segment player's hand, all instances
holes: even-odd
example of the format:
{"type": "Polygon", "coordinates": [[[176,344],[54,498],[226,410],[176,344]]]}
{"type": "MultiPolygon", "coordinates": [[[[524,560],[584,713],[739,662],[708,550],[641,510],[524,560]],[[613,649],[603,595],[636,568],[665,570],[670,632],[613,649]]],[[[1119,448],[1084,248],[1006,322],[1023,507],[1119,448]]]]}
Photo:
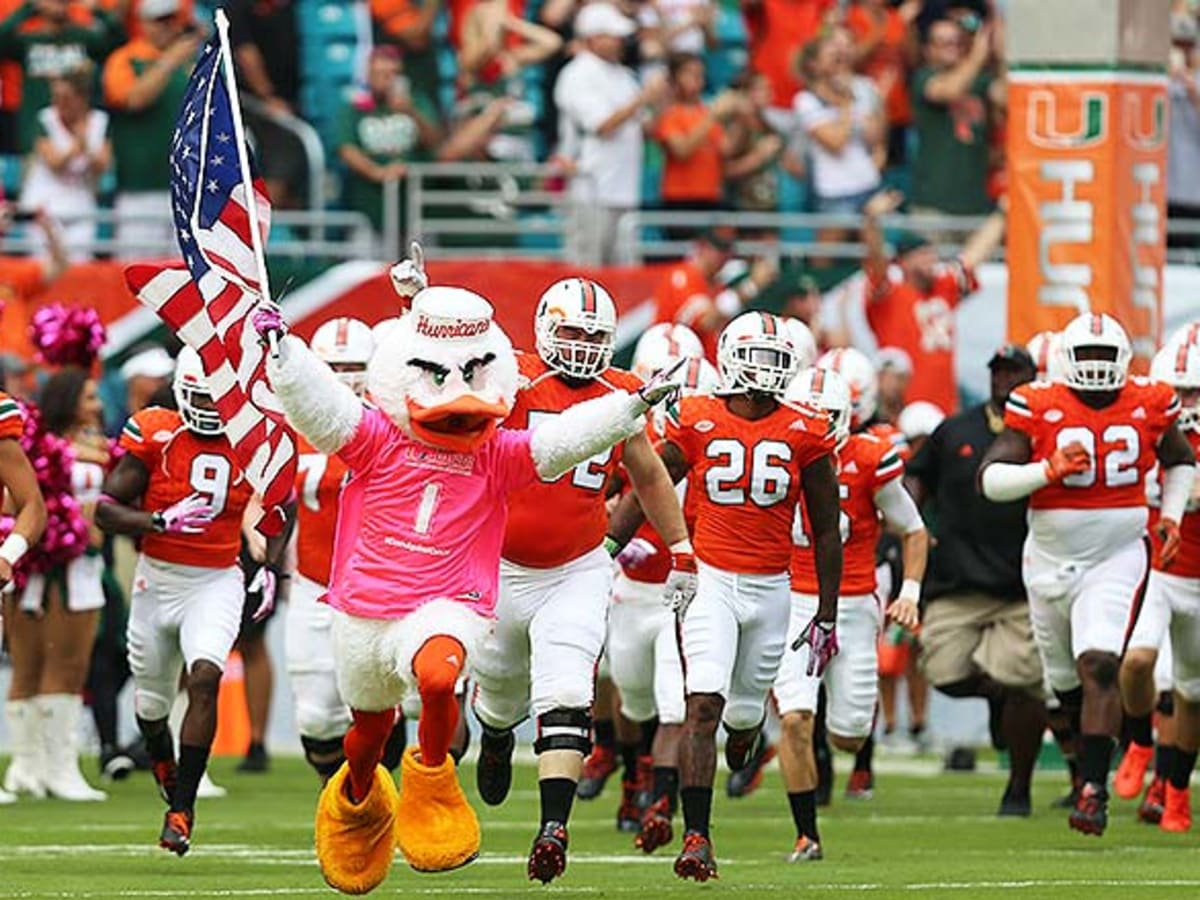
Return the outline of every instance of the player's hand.
{"type": "Polygon", "coordinates": [[[635,569],[643,565],[656,554],[657,548],[650,542],[642,538],[634,537],[620,551],[614,558],[625,569],[635,569]]]}
{"type": "Polygon", "coordinates": [[[278,583],[277,574],[269,567],[263,564],[258,570],[245,590],[249,594],[261,592],[261,601],[252,616],[252,621],[256,623],[266,618],[274,608],[278,583]]]}
{"type": "Polygon", "coordinates": [[[156,531],[169,534],[201,534],[211,524],[215,511],[209,500],[199,493],[194,493],[154,515],[156,531]]]}
{"type": "Polygon", "coordinates": [[[409,257],[395,264],[389,272],[393,287],[398,296],[405,300],[409,300],[421,291],[428,287],[428,279],[424,266],[423,251],[419,242],[413,241],[411,245],[409,257]]]}
{"type": "Polygon", "coordinates": [[[1067,477],[1085,472],[1092,466],[1092,458],[1082,443],[1078,442],[1073,442],[1055,450],[1053,454],[1044,461],[1046,473],[1052,483],[1057,483],[1067,477]]]}
{"type": "Polygon", "coordinates": [[[263,346],[271,347],[271,356],[278,357],[278,349],[280,340],[287,334],[287,326],[278,307],[273,304],[264,304],[253,312],[250,319],[250,324],[259,336],[260,342],[263,346]]]}
{"type": "Polygon", "coordinates": [[[674,364],[656,373],[643,385],[638,389],[637,394],[648,407],[654,406],[675,396],[681,388],[675,377],[689,362],[688,358],[680,357],[674,364]]]}
{"type": "Polygon", "coordinates": [[[696,594],[698,580],[696,562],[692,553],[684,552],[671,553],[671,568],[664,586],[663,602],[675,612],[677,619],[682,619],[696,594]]]}
{"type": "Polygon", "coordinates": [[[1170,518],[1160,518],[1154,526],[1153,531],[1160,541],[1157,563],[1164,568],[1168,568],[1176,557],[1180,548],[1181,537],[1179,524],[1170,518]]]}
{"type": "Polygon", "coordinates": [[[920,613],[917,603],[908,599],[898,598],[887,607],[886,617],[910,632],[915,632],[919,626],[920,613]]]}
{"type": "Polygon", "coordinates": [[[810,651],[806,674],[812,677],[821,677],[832,658],[837,655],[839,648],[835,622],[820,622],[815,616],[792,645],[792,650],[798,650],[805,644],[809,645],[810,651]]]}

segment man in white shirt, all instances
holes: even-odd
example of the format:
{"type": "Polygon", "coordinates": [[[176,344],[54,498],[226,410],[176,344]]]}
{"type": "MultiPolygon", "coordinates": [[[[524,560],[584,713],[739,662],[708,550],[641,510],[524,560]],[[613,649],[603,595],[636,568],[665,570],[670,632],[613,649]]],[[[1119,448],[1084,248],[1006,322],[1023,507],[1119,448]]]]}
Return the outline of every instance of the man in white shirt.
{"type": "Polygon", "coordinates": [[[624,39],[634,33],[636,25],[609,3],[589,3],[580,10],[575,21],[575,33],[585,48],[563,69],[555,86],[554,101],[560,113],[560,152],[568,147],[575,173],[571,188],[570,259],[578,263],[603,264],[617,262],[617,223],[620,215],[640,206],[643,150],[642,111],[666,97],[667,84],[661,73],[653,75],[640,87],[633,73],[621,64],[624,39]]]}

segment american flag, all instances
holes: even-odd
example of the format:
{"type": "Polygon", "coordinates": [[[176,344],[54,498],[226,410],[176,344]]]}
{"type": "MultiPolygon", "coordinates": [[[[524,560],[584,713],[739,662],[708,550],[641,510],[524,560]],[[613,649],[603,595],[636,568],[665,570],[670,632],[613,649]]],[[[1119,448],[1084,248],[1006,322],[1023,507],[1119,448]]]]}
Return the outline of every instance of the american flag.
{"type": "MultiPolygon", "coordinates": [[[[125,281],[140,302],[154,310],[166,324],[199,353],[227,436],[248,478],[262,498],[266,514],[257,527],[267,535],[278,533],[283,524],[282,506],[291,498],[297,467],[297,441],[266,378],[264,349],[247,321],[256,308],[265,302],[266,286],[253,244],[238,143],[241,128],[233,108],[224,63],[229,46],[218,32],[209,39],[192,74],[171,147],[172,203],[184,264],[128,266],[125,281]]],[[[256,217],[264,245],[271,206],[259,179],[253,177],[256,217]]]]}

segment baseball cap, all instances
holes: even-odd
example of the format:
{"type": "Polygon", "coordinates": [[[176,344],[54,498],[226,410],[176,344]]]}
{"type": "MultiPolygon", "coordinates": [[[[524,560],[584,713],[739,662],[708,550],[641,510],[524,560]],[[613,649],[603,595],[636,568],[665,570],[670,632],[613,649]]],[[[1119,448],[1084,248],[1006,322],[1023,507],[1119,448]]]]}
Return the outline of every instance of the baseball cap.
{"type": "Polygon", "coordinates": [[[896,256],[900,257],[919,249],[929,246],[933,243],[927,236],[909,231],[904,231],[897,235],[894,241],[895,251],[896,256]]]}
{"type": "Polygon", "coordinates": [[[901,348],[893,346],[888,346],[880,349],[877,355],[877,365],[880,370],[891,368],[905,374],[911,375],[913,371],[913,365],[911,357],[906,351],[901,348]]]}
{"type": "Polygon", "coordinates": [[[605,35],[623,38],[633,34],[636,29],[635,24],[610,3],[594,2],[583,6],[575,18],[574,27],[575,35],[579,37],[589,37],[605,35]]]}
{"type": "Polygon", "coordinates": [[[120,375],[123,380],[127,381],[135,377],[166,378],[174,371],[175,363],[165,349],[159,346],[153,346],[146,348],[130,357],[122,366],[120,370],[120,375]]]}
{"type": "Polygon", "coordinates": [[[138,8],[138,16],[142,19],[153,20],[175,15],[181,10],[181,0],[140,0],[138,8]]]}
{"type": "Polygon", "coordinates": [[[1026,368],[1032,371],[1036,371],[1036,366],[1032,357],[1024,347],[1013,343],[1005,343],[996,349],[988,363],[989,369],[1002,364],[1017,367],[1026,368]]]}

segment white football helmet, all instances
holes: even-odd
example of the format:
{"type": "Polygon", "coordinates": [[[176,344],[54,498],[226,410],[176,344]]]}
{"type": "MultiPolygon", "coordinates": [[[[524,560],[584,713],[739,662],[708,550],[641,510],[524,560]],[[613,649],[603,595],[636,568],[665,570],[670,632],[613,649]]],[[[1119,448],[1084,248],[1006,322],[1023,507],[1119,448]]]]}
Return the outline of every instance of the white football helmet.
{"type": "Polygon", "coordinates": [[[798,367],[802,369],[813,366],[818,354],[818,348],[815,337],[809,327],[799,319],[794,317],[788,317],[783,319],[788,335],[792,342],[798,359],[798,367]]]}
{"type": "Polygon", "coordinates": [[[334,367],[336,376],[359,396],[364,394],[366,387],[366,369],[374,348],[374,340],[371,328],[359,320],[348,317],[339,317],[325,322],[315,331],[310,344],[312,350],[321,360],[334,367]]]}
{"type": "Polygon", "coordinates": [[[1034,334],[1025,347],[1036,364],[1038,381],[1052,382],[1065,380],[1065,367],[1061,350],[1061,332],[1047,330],[1034,334]]]}
{"type": "Polygon", "coordinates": [[[722,330],[718,343],[717,359],[724,390],[733,392],[747,390],[782,396],[798,368],[797,353],[781,319],[773,314],[762,311],[743,312],[722,330]]]}
{"type": "Polygon", "coordinates": [[[577,379],[593,379],[610,366],[614,349],[617,320],[616,307],[609,293],[599,284],[584,278],[573,277],[558,281],[547,289],[540,298],[535,311],[535,343],[539,355],[545,363],[560,374],[577,379]],[[577,328],[589,335],[601,335],[597,342],[559,337],[561,327],[577,328]]]}
{"type": "Polygon", "coordinates": [[[201,396],[213,399],[199,354],[189,346],[184,346],[177,358],[173,381],[173,394],[180,413],[186,426],[194,433],[205,436],[221,435],[224,426],[216,409],[199,408],[196,404],[196,399],[201,396]]]}
{"type": "Polygon", "coordinates": [[[636,346],[632,362],[632,371],[644,380],[648,379],[657,372],[662,370],[671,362],[680,358],[703,358],[704,354],[703,347],[699,338],[691,328],[681,323],[660,323],[652,326],[643,333],[636,346]]]}
{"type": "Polygon", "coordinates": [[[825,411],[829,414],[839,450],[850,437],[853,404],[850,385],[835,369],[808,367],[800,371],[792,381],[785,394],[785,400],[805,404],[825,411]]]}
{"type": "MultiPolygon", "coordinates": [[[[1187,390],[1200,390],[1200,343],[1187,336],[1176,334],[1172,338],[1183,337],[1167,344],[1157,352],[1151,363],[1150,376],[1171,385],[1178,391],[1187,390]]],[[[1179,428],[1187,430],[1200,430],[1200,401],[1182,407],[1178,420],[1179,428]]]]}
{"type": "Polygon", "coordinates": [[[1063,330],[1061,338],[1061,352],[1064,369],[1064,381],[1071,388],[1083,391],[1113,391],[1125,386],[1133,353],[1129,338],[1124,328],[1112,317],[1105,314],[1088,314],[1077,316],[1063,330]],[[1079,352],[1085,348],[1103,348],[1113,351],[1113,359],[1082,359],[1079,352]]]}
{"type": "Polygon", "coordinates": [[[852,347],[831,349],[820,356],[815,363],[818,368],[830,369],[841,375],[849,387],[853,407],[850,427],[853,431],[861,428],[876,414],[878,398],[878,374],[874,365],[864,353],[852,347]]]}

